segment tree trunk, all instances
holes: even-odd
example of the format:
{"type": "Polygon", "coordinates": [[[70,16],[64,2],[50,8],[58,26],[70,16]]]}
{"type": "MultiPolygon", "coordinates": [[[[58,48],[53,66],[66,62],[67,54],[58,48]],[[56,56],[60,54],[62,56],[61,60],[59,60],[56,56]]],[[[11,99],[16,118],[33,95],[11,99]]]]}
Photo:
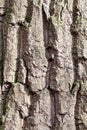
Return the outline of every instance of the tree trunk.
{"type": "Polygon", "coordinates": [[[0,0],[0,87],[1,85],[0,92],[1,99],[0,102],[0,130],[87,130],[87,66],[87,0],[0,0]]]}

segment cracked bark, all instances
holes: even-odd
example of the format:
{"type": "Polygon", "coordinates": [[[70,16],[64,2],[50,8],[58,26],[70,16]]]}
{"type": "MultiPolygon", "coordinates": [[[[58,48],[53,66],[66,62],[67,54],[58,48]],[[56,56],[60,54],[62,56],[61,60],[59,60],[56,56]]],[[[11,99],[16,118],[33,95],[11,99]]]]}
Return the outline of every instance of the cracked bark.
{"type": "Polygon", "coordinates": [[[71,130],[87,130],[87,98],[86,100],[87,92],[87,81],[86,83],[87,77],[87,34],[86,36],[87,30],[87,14],[86,8],[87,2],[84,0],[70,0],[63,1],[57,0],[22,0],[1,0],[0,3],[0,66],[0,116],[0,129],[7,130],[71,130]]]}

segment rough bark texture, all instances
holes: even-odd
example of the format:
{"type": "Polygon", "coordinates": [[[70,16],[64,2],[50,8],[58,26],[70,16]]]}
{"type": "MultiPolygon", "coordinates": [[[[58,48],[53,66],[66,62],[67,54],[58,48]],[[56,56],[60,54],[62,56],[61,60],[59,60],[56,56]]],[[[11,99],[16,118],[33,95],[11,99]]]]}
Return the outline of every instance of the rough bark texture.
{"type": "Polygon", "coordinates": [[[0,87],[0,130],[87,130],[87,0],[0,0],[0,87]]]}

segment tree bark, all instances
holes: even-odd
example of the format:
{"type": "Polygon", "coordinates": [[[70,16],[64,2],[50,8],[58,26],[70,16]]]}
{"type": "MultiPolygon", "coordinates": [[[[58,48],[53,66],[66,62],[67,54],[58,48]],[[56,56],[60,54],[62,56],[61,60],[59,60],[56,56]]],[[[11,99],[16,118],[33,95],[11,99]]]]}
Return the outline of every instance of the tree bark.
{"type": "Polygon", "coordinates": [[[16,0],[0,0],[0,87],[0,130],[87,130],[87,80],[87,0],[16,0]]]}

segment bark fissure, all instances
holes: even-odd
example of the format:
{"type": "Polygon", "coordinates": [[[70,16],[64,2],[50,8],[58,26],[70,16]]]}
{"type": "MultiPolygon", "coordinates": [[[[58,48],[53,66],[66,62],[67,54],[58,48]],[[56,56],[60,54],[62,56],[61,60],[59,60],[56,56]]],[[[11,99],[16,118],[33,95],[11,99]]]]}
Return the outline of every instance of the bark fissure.
{"type": "Polygon", "coordinates": [[[87,60],[86,62],[86,58],[84,54],[84,42],[82,33],[84,32],[83,25],[83,18],[80,7],[80,2],[78,0],[74,0],[73,3],[73,22],[71,27],[71,31],[73,40],[72,51],[73,60],[74,70],[74,81],[76,82],[73,88],[72,89],[72,93],[75,93],[76,91],[76,97],[75,112],[75,120],[76,130],[79,130],[86,129],[85,123],[83,118],[81,116],[81,111],[83,111],[83,113],[85,113],[84,110],[82,110],[82,105],[83,107],[82,99],[84,103],[85,102],[83,96],[86,90],[85,89],[86,82],[85,81],[87,72],[85,73],[84,74],[82,70],[81,72],[81,65],[85,70],[86,72],[86,65],[85,67],[87,60]]]}
{"type": "Polygon", "coordinates": [[[0,94],[0,129],[7,130],[28,130],[26,129],[33,130],[86,130],[87,128],[87,90],[87,34],[87,8],[86,10],[87,3],[85,0],[81,1],[81,0],[26,0],[1,0],[0,3],[0,41],[0,85],[2,89],[0,94]]]}

